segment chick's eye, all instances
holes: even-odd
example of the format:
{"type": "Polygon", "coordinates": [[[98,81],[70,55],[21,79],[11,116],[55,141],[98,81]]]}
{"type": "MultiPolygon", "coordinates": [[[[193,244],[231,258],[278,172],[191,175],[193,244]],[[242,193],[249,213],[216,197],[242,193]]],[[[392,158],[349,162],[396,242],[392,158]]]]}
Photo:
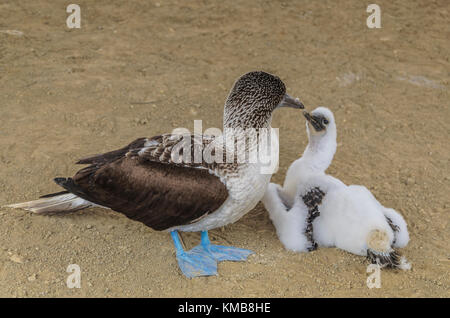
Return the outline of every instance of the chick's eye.
{"type": "Polygon", "coordinates": [[[327,125],[329,122],[328,120],[324,118],[323,121],[322,119],[323,124],[327,125]]]}

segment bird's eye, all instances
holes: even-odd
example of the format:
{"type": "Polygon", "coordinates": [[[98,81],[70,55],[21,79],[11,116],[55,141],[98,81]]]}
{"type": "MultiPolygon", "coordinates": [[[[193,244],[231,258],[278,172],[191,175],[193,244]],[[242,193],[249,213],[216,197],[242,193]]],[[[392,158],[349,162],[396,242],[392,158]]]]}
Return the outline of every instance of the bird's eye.
{"type": "Polygon", "coordinates": [[[327,125],[329,122],[328,120],[324,118],[323,121],[322,119],[323,124],[327,125]]]}

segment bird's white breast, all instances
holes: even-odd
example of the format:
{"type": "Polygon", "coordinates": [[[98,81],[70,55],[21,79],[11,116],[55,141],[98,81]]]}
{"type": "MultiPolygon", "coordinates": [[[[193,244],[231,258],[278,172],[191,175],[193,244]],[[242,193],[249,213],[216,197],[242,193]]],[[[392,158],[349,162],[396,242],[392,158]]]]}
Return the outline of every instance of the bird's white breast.
{"type": "MultiPolygon", "coordinates": [[[[218,210],[202,218],[198,221],[192,224],[180,226],[169,230],[194,231],[201,231],[208,230],[223,226],[235,222],[248,212],[253,209],[262,198],[270,181],[272,174],[268,168],[268,165],[258,160],[256,163],[250,163],[240,164],[236,171],[225,173],[222,178],[227,187],[229,193],[229,197],[218,210]]],[[[271,140],[271,149],[277,153],[272,157],[269,165],[278,167],[278,149],[279,143],[277,134],[271,140]]]]}
{"type": "Polygon", "coordinates": [[[223,226],[235,222],[248,212],[253,209],[263,196],[266,188],[271,178],[271,174],[261,174],[258,167],[251,163],[240,168],[237,174],[226,177],[226,183],[229,194],[228,198],[218,210],[201,219],[196,223],[180,226],[169,230],[194,231],[201,231],[208,230],[223,226]]]}

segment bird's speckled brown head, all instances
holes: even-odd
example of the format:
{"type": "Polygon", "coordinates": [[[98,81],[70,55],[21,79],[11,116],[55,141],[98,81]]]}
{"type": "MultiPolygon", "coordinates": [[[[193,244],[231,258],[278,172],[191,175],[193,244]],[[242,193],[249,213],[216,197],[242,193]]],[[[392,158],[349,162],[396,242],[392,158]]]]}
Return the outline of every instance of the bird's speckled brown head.
{"type": "Polygon", "coordinates": [[[286,94],[286,87],[279,77],[260,71],[254,71],[241,76],[235,83],[229,94],[225,104],[224,115],[224,127],[229,128],[240,128],[244,129],[251,128],[261,128],[269,126],[272,113],[278,107],[283,107],[303,108],[303,104],[299,101],[286,94]]]}

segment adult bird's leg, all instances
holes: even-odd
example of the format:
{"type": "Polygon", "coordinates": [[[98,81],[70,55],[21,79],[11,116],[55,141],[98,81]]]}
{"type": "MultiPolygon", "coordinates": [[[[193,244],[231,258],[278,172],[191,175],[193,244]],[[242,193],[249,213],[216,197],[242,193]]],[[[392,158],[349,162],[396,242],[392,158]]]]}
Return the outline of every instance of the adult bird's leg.
{"type": "Polygon", "coordinates": [[[217,261],[213,258],[211,254],[205,253],[204,249],[193,248],[192,250],[188,251],[184,251],[177,231],[173,231],[170,233],[174,243],[176,250],[176,255],[179,266],[184,275],[190,278],[201,276],[206,276],[217,275],[217,261]]]}
{"type": "Polygon", "coordinates": [[[203,249],[211,255],[217,261],[242,261],[246,260],[249,255],[254,253],[252,251],[245,249],[228,246],[213,245],[210,242],[207,231],[201,231],[201,244],[195,248],[203,249]]]}

